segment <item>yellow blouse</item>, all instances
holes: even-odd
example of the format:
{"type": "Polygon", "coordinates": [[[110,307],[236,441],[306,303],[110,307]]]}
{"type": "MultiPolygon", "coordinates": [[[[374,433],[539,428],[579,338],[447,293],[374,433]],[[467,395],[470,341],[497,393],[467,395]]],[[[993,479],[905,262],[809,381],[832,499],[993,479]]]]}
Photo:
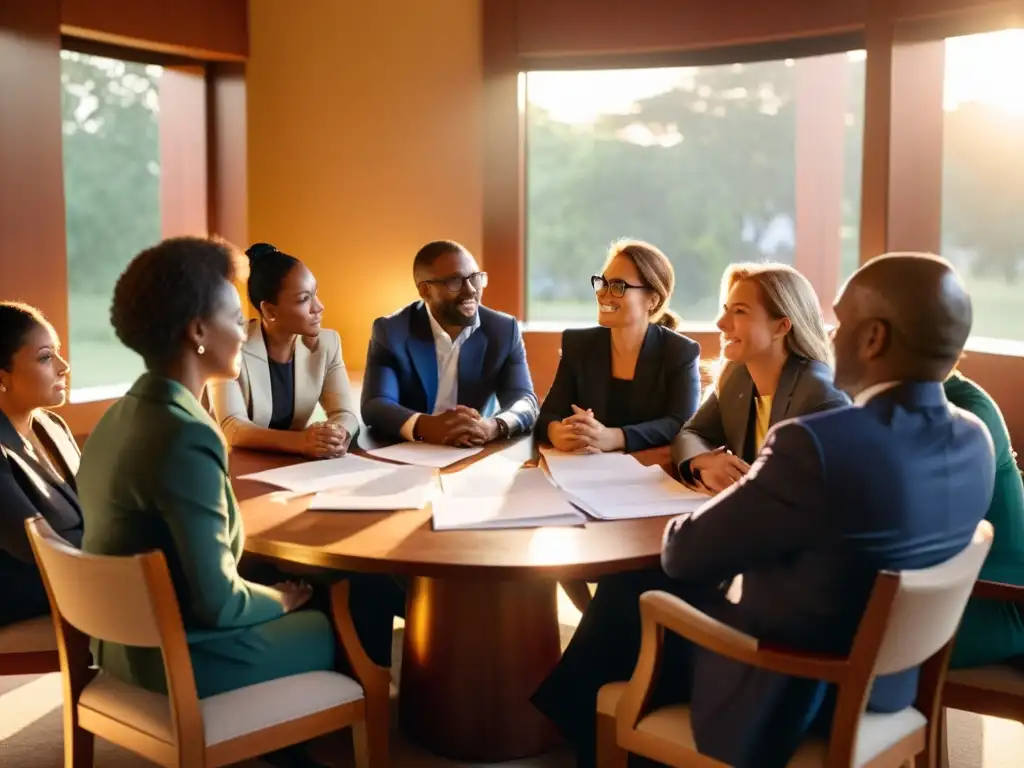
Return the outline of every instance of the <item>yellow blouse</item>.
{"type": "Polygon", "coordinates": [[[772,403],[772,396],[758,396],[755,400],[756,415],[755,432],[755,443],[756,451],[760,452],[766,435],[770,426],[772,403]]]}

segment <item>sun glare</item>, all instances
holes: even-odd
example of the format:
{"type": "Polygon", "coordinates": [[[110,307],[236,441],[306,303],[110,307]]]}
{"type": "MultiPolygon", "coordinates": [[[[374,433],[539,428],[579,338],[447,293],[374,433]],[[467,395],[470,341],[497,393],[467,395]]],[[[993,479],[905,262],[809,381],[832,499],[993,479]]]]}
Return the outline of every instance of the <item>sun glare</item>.
{"type": "MultiPolygon", "coordinates": [[[[547,111],[554,120],[565,123],[590,124],[602,115],[619,115],[633,113],[638,101],[669,91],[692,80],[694,68],[658,68],[590,71],[556,71],[530,72],[526,78],[526,100],[547,111]]],[[[951,111],[964,103],[980,102],[1001,108],[1015,115],[1024,115],[1024,82],[1019,73],[1024,72],[1024,28],[947,39],[946,44],[946,59],[944,107],[951,111]]],[[[846,58],[852,62],[865,61],[865,51],[850,51],[846,58]]]]}

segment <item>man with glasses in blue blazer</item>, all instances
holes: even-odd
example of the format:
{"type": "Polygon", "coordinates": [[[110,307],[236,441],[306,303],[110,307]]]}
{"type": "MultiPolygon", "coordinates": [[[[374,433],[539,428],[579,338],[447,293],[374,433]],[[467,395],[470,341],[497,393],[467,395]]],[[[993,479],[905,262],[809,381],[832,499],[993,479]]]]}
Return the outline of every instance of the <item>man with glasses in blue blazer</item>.
{"type": "Polygon", "coordinates": [[[481,306],[487,278],[470,252],[458,242],[445,240],[428,243],[419,250],[412,266],[420,299],[389,316],[374,320],[362,390],[361,413],[366,426],[381,437],[450,445],[478,445],[530,431],[536,420],[539,408],[528,367],[521,331],[515,317],[481,306]]]}

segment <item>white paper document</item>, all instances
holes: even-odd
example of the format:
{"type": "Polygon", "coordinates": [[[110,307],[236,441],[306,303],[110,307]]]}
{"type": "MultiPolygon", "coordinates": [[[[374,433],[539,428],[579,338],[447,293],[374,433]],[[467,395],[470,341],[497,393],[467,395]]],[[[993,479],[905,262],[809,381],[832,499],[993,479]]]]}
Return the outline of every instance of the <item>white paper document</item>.
{"type": "Polygon", "coordinates": [[[498,529],[582,525],[586,518],[570,504],[561,490],[554,486],[539,468],[520,469],[518,463],[496,454],[461,472],[442,477],[443,494],[432,501],[434,530],[447,530],[498,529]]]}
{"type": "Polygon", "coordinates": [[[373,510],[422,509],[439,490],[435,469],[428,467],[395,465],[368,459],[350,454],[336,459],[306,462],[247,475],[242,478],[259,481],[301,494],[316,493],[309,508],[317,510],[373,510]]]}
{"type": "Polygon", "coordinates": [[[541,449],[545,466],[553,479],[574,504],[595,518],[607,520],[668,516],[697,511],[710,498],[686,487],[669,476],[658,466],[643,466],[634,458],[623,453],[573,454],[550,449],[541,449]]]}
{"type": "Polygon", "coordinates": [[[423,442],[403,442],[389,446],[366,451],[369,455],[402,463],[437,468],[443,468],[476,454],[483,450],[483,446],[471,447],[463,447],[428,444],[423,442]]]}

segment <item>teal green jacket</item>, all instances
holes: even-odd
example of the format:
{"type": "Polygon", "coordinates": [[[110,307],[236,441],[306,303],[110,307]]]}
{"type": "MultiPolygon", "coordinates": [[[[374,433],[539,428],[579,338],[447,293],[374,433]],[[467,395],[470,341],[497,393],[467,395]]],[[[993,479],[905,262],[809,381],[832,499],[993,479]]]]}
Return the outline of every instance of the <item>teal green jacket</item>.
{"type": "MultiPolygon", "coordinates": [[[[243,580],[236,570],[243,551],[243,527],[229,478],[226,446],[219,429],[191,392],[179,383],[147,373],[136,382],[127,395],[108,409],[85,444],[77,480],[84,521],[83,551],[102,555],[129,555],[157,549],[165,553],[190,645],[220,639],[284,615],[276,590],[243,580]]],[[[157,652],[100,642],[93,647],[99,665],[129,682],[150,688],[163,686],[163,665],[157,652]]]]}
{"type": "Polygon", "coordinates": [[[947,380],[944,387],[947,397],[951,403],[974,414],[982,420],[991,434],[995,451],[996,473],[994,494],[986,519],[994,526],[994,536],[992,547],[981,571],[980,578],[1017,585],[1024,585],[1024,484],[1010,442],[1009,434],[1000,410],[989,394],[974,382],[957,372],[947,380]]]}

